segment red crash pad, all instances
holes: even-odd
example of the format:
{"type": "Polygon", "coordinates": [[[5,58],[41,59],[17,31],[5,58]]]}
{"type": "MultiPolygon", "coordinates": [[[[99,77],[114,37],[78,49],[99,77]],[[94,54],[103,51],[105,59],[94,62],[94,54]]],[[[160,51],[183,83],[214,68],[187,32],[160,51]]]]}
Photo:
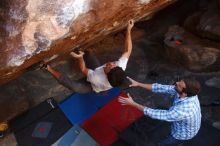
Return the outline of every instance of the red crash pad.
{"type": "Polygon", "coordinates": [[[81,127],[102,146],[108,146],[118,139],[119,134],[137,119],[143,116],[143,112],[140,111],[133,107],[129,106],[122,106],[118,101],[118,97],[120,96],[127,97],[126,93],[122,93],[117,97],[116,97],[98,111],[98,112],[88,119],[81,124],[81,127]]]}

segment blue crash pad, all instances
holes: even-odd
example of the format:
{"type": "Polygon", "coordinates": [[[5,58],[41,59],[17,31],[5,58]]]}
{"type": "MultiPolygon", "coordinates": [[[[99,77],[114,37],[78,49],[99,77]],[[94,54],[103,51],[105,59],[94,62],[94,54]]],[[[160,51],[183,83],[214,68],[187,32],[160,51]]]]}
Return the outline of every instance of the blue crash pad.
{"type": "Polygon", "coordinates": [[[98,110],[115,97],[119,95],[120,91],[120,89],[118,88],[112,88],[112,89],[98,93],[93,92],[84,94],[76,93],[72,95],[60,104],[59,105],[60,109],[61,109],[72,124],[79,124],[94,114],[98,110]]]}
{"type": "Polygon", "coordinates": [[[80,125],[75,125],[65,133],[60,139],[55,142],[52,146],[99,146],[92,137],[89,136],[83,129],[78,126],[80,125]]]}

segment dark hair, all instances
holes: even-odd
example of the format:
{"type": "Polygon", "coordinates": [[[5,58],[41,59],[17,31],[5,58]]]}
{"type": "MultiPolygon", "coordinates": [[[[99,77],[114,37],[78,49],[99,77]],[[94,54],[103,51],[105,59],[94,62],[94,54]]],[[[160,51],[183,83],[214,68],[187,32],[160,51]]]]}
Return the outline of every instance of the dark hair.
{"type": "Polygon", "coordinates": [[[191,97],[189,96],[194,96],[198,94],[200,90],[200,84],[196,79],[192,78],[184,78],[183,80],[186,86],[187,87],[183,89],[183,93],[184,91],[187,95],[187,96],[191,97]]]}
{"type": "Polygon", "coordinates": [[[107,73],[107,77],[109,82],[112,87],[118,87],[122,85],[126,78],[126,74],[124,70],[120,67],[116,66],[118,67],[113,67],[115,68],[111,69],[109,73],[107,73]]]}

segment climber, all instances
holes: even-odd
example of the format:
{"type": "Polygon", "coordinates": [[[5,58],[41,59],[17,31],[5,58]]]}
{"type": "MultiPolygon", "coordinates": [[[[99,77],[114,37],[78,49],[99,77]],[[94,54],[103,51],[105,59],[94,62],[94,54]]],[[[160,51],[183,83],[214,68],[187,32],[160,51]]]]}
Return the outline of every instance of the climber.
{"type": "Polygon", "coordinates": [[[134,24],[134,20],[129,20],[127,26],[125,42],[124,51],[122,55],[119,59],[118,61],[113,62],[109,62],[101,66],[99,62],[96,58],[92,53],[87,51],[83,52],[84,51],[79,51],[78,53],[74,52],[71,52],[70,55],[78,60],[80,69],[82,72],[87,78],[87,83],[86,81],[84,82],[76,80],[70,80],[68,76],[66,75],[61,73],[52,68],[50,65],[46,65],[45,68],[48,72],[52,74],[61,84],[75,92],[84,93],[94,91],[96,92],[105,91],[112,88],[113,87],[119,87],[123,85],[126,79],[125,68],[126,70],[127,63],[132,51],[132,45],[131,30],[134,24]]]}

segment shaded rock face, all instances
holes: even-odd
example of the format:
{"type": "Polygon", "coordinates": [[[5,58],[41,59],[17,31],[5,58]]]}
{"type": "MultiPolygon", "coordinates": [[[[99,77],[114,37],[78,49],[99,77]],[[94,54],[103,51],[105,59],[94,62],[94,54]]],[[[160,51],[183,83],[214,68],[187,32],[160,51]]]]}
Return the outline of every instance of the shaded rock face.
{"type": "Polygon", "coordinates": [[[200,36],[201,37],[209,39],[216,41],[220,41],[220,6],[219,1],[215,1],[215,0],[209,4],[208,8],[201,11],[195,13],[186,19],[184,26],[184,28],[185,28],[191,32],[196,34],[200,36]]]}
{"type": "Polygon", "coordinates": [[[119,0],[117,1],[111,0],[49,0],[45,1],[41,0],[2,0],[3,5],[0,10],[0,20],[1,18],[0,29],[1,35],[0,42],[1,48],[0,69],[0,84],[4,83],[20,75],[25,69],[33,64],[45,59],[47,60],[53,58],[62,53],[69,52],[75,48],[88,45],[98,41],[108,34],[119,30],[125,27],[129,19],[133,18],[137,20],[150,15],[175,1],[176,0],[131,0],[125,1],[119,0]]]}
{"type": "Polygon", "coordinates": [[[199,38],[183,29],[183,28],[176,25],[170,27],[168,31],[165,35],[165,39],[164,42],[167,48],[166,50],[167,52],[166,57],[173,62],[181,65],[191,70],[195,71],[199,71],[204,70],[208,68],[210,72],[210,70],[220,70],[219,66],[217,66],[219,63],[220,57],[219,59],[220,51],[220,44],[203,39],[199,38]]]}
{"type": "Polygon", "coordinates": [[[220,40],[220,24],[219,1],[217,0],[210,1],[204,0],[198,0],[197,3],[197,10],[190,14],[187,18],[182,20],[184,22],[177,24],[180,26],[171,26],[166,34],[164,39],[166,50],[166,57],[173,63],[178,64],[185,67],[191,71],[200,71],[211,72],[220,70],[220,60],[219,56],[220,46],[219,42],[220,40]]]}
{"type": "Polygon", "coordinates": [[[15,80],[17,81],[13,81],[6,86],[2,86],[1,88],[0,99],[1,97],[0,104],[0,122],[7,121],[11,120],[11,117],[14,117],[21,113],[25,112],[30,106],[30,103],[27,96],[26,95],[26,87],[24,86],[23,85],[21,81],[15,80]],[[6,88],[9,87],[11,88],[6,88]]]}
{"type": "Polygon", "coordinates": [[[220,78],[214,77],[210,79],[205,82],[206,85],[211,87],[220,88],[220,78]]]}

